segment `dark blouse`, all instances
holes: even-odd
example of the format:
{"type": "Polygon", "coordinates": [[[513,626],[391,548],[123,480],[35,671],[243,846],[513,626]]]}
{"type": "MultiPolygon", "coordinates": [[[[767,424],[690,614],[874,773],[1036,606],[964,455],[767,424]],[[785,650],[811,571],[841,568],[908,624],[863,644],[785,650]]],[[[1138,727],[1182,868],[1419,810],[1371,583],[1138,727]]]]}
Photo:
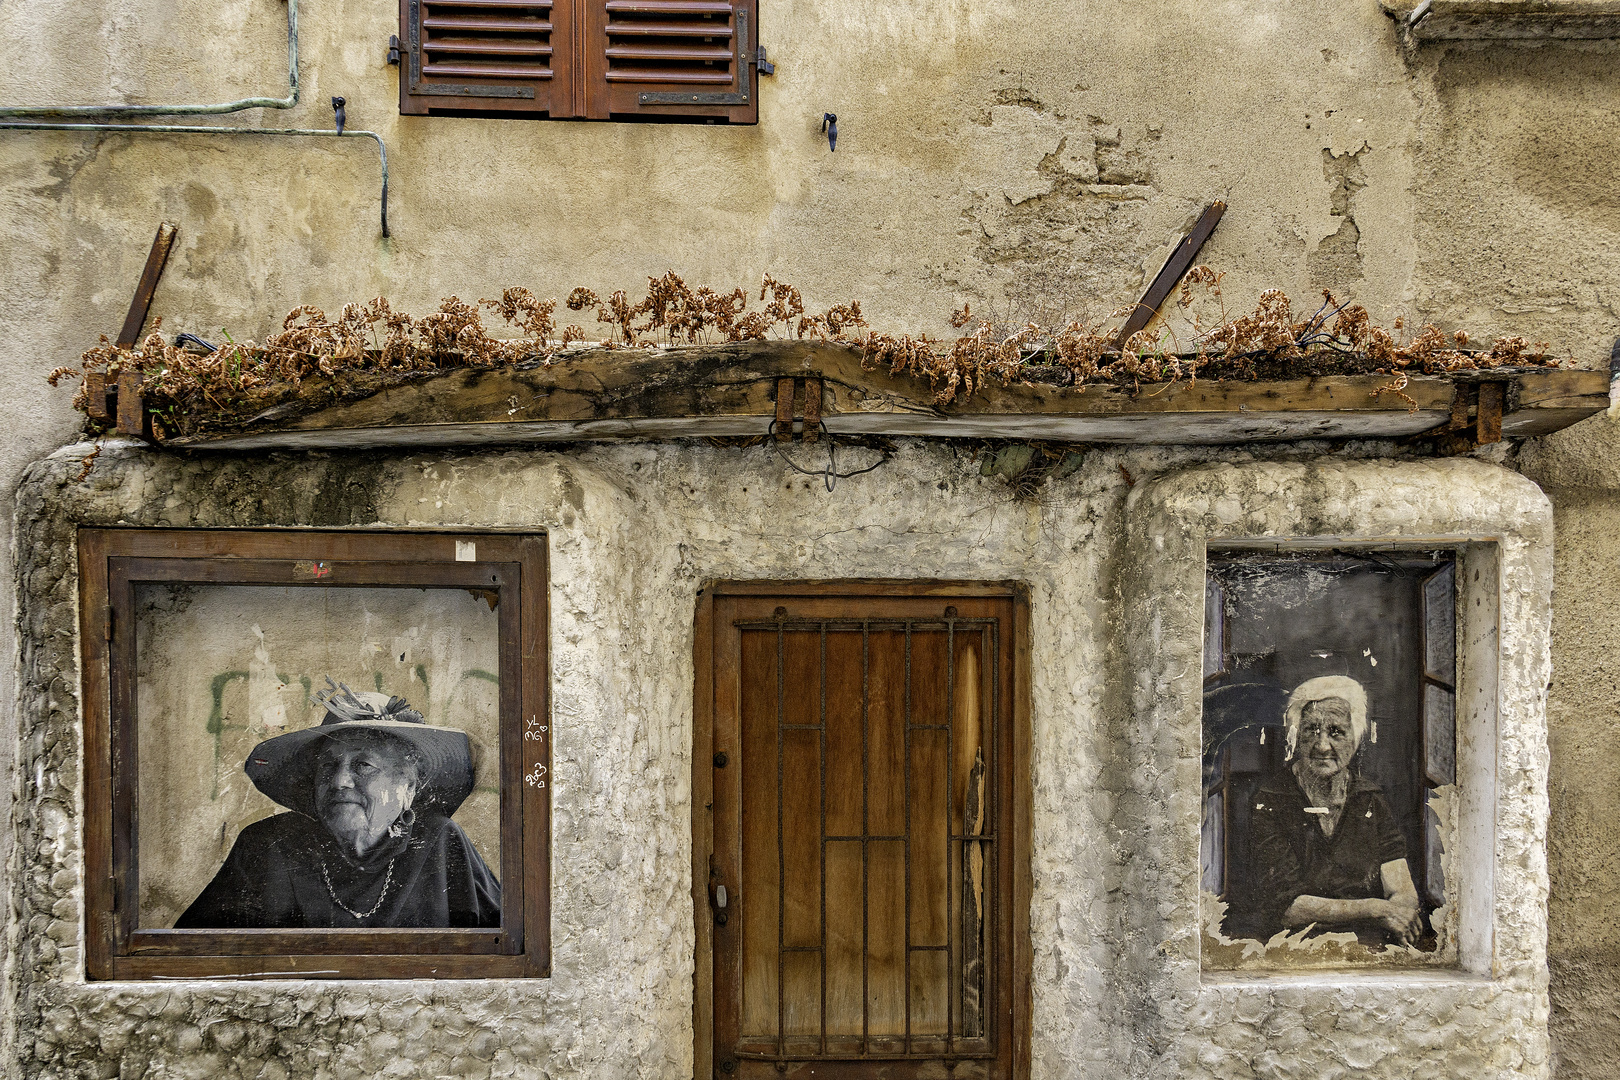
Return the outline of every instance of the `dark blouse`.
{"type": "MultiPolygon", "coordinates": [[[[1358,776],[1353,779],[1337,828],[1331,838],[1323,833],[1316,814],[1305,813],[1307,798],[1291,772],[1282,772],[1263,780],[1255,793],[1251,810],[1251,852],[1253,863],[1253,892],[1250,915],[1256,936],[1265,939],[1283,928],[1282,916],[1301,894],[1334,899],[1385,899],[1380,866],[1406,857],[1405,840],[1378,786],[1358,776]]],[[[1367,930],[1367,926],[1317,926],[1317,932],[1332,930],[1367,930]]]]}
{"type": "Polygon", "coordinates": [[[442,815],[418,814],[405,834],[388,840],[359,861],[342,851],[322,824],[293,811],[257,821],[242,830],[216,876],[175,923],[175,929],[224,928],[368,928],[499,927],[501,919],[500,885],[460,826],[442,815]]]}

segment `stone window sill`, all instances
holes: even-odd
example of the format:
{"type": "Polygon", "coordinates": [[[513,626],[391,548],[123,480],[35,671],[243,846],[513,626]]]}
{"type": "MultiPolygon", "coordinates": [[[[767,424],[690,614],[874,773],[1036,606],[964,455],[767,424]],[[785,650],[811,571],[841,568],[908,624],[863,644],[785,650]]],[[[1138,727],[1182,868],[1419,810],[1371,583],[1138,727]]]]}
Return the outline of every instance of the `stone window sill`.
{"type": "Polygon", "coordinates": [[[1224,988],[1273,988],[1302,989],[1306,988],[1379,987],[1434,988],[1445,987],[1482,986],[1491,983],[1492,979],[1484,974],[1458,969],[1418,971],[1409,969],[1324,969],[1296,972],[1262,971],[1205,971],[1201,977],[1201,986],[1207,989],[1224,988]]]}
{"type": "Polygon", "coordinates": [[[1543,40],[1604,39],[1620,37],[1620,0],[1434,0],[1427,13],[1413,26],[1406,26],[1413,11],[1421,6],[1420,0],[1380,0],[1384,8],[1417,42],[1463,40],[1543,40]]]}

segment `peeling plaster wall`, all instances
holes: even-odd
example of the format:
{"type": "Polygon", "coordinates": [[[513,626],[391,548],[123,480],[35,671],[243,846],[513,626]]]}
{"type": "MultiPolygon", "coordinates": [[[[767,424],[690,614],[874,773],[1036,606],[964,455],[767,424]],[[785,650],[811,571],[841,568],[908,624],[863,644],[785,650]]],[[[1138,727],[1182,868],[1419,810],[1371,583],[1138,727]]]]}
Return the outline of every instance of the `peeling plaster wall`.
{"type": "Polygon", "coordinates": [[[1620,441],[1620,419],[1611,412],[1534,443],[1521,456],[1521,468],[1549,492],[1555,509],[1555,600],[1552,636],[1555,663],[1548,701],[1551,753],[1548,859],[1552,874],[1548,946],[1552,993],[1551,1023],[1559,1076],[1600,1080],[1620,1074],[1620,865],[1610,823],[1620,812],[1620,672],[1615,644],[1620,640],[1620,558],[1616,550],[1620,505],[1620,462],[1610,448],[1620,441]]]}
{"type": "MultiPolygon", "coordinates": [[[[763,0],[761,32],[779,73],[762,81],[761,124],[752,128],[399,118],[396,70],[382,63],[397,6],[374,0],[306,0],[302,12],[303,101],[295,110],[243,112],[221,124],[326,127],[332,94],[347,96],[350,126],[381,131],[391,152],[393,241],[377,236],[375,159],[370,142],[0,133],[0,376],[13,390],[0,449],[0,489],[11,491],[29,460],[75,437],[68,391],[43,388],[40,378],[119,326],[158,220],[178,221],[181,237],[153,305],[168,329],[262,339],[295,304],[337,305],[383,293],[418,312],[448,293],[475,299],[516,283],[559,297],[577,283],[610,290],[673,267],[695,282],[746,283],[768,268],[823,305],[859,296],[873,320],[894,328],[945,332],[944,315],[963,301],[1000,316],[1101,315],[1133,298],[1207,199],[1224,197],[1231,207],[1203,257],[1228,273],[1225,296],[1234,312],[1264,288],[1348,290],[1385,321],[1405,309],[1450,328],[1542,338],[1583,365],[1600,363],[1617,331],[1613,259],[1620,223],[1612,175],[1620,73],[1614,41],[1451,42],[1404,51],[1376,0],[1232,3],[966,0],[763,0]],[[840,150],[829,155],[815,128],[824,110],[840,114],[840,150]]],[[[100,0],[59,7],[1,0],[0,97],[6,104],[207,101],[284,92],[284,6],[276,0],[100,0]]],[[[1554,495],[1561,530],[1553,702],[1555,795],[1605,808],[1616,777],[1597,747],[1615,696],[1603,662],[1620,633],[1609,625],[1620,507],[1579,487],[1612,492],[1617,427],[1596,419],[1528,451],[1554,495]]],[[[1614,923],[1590,898],[1620,893],[1620,872],[1607,845],[1561,826],[1551,836],[1555,1027],[1559,1075],[1600,1078],[1618,1071],[1620,954],[1601,947],[1614,923]]],[[[330,521],[374,518],[364,478],[309,512],[330,521]]],[[[20,781],[14,714],[0,709],[0,775],[20,781]]],[[[14,700],[13,669],[0,664],[0,702],[14,700]]],[[[0,553],[13,549],[13,521],[0,513],[0,553]]],[[[17,647],[8,618],[0,621],[0,656],[17,647]]],[[[224,498],[245,506],[259,496],[239,490],[224,498]]]]}
{"type": "Polygon", "coordinates": [[[192,459],[128,448],[107,449],[86,481],[76,480],[87,446],[65,449],[33,467],[20,493],[25,587],[21,914],[16,1046],[20,1076],[246,1077],[491,1076],[689,1077],[693,932],[689,876],[692,620],[697,588],[708,578],[917,576],[1028,581],[1032,623],[1034,1077],[1311,1075],[1537,1077],[1547,1074],[1544,894],[1545,762],[1542,721],[1548,562],[1545,499],[1513,472],[1479,462],[1249,461],[1245,453],[1091,451],[1083,467],[1027,500],[949,447],[906,440],[887,464],[826,494],[819,482],[790,474],[763,450],[637,445],[465,456],[192,459]],[[111,523],[200,526],[261,524],[531,526],[549,530],[554,746],[553,978],[523,982],[87,984],[81,979],[74,526],[111,523]],[[1507,517],[1519,522],[1503,545],[1503,644],[1512,665],[1500,697],[1506,805],[1498,822],[1494,977],[1459,972],[1199,977],[1197,957],[1198,693],[1172,690],[1176,664],[1200,665],[1202,580],[1187,553],[1207,536],[1479,534],[1507,517]]]}

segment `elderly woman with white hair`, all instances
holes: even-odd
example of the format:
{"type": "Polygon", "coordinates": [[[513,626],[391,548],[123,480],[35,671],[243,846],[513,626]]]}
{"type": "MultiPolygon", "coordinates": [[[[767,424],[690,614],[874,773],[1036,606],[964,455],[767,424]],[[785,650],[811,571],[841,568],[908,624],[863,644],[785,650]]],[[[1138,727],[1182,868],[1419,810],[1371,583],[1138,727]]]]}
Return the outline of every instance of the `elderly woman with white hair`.
{"type": "Polygon", "coordinates": [[[1256,913],[1268,931],[1307,929],[1355,932],[1364,944],[1412,944],[1421,933],[1421,906],[1406,857],[1405,841],[1379,788],[1352,769],[1352,763],[1368,732],[1366,692],[1358,681],[1341,675],[1308,679],[1292,692],[1285,711],[1288,770],[1263,781],[1255,794],[1251,819],[1256,913]]]}
{"type": "Polygon", "coordinates": [[[249,778],[267,796],[288,809],[245,826],[216,875],[175,924],[178,929],[230,928],[497,927],[501,924],[501,887],[466,833],[450,818],[474,788],[471,741],[461,729],[431,725],[402,698],[351,689],[328,680],[329,688],[313,698],[326,711],[322,724],[276,736],[255,746],[244,767],[249,778]]]}

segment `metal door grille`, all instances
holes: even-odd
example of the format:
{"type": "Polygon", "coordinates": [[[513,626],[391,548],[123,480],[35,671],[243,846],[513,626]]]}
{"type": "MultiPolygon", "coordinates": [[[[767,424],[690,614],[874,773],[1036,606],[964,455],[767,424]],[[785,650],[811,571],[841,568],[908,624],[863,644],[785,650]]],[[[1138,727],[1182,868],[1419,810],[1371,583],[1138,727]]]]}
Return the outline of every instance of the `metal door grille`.
{"type": "MultiPolygon", "coordinates": [[[[774,975],[774,1031],[742,1029],[737,1049],[741,1058],[851,1060],[990,1057],[993,1053],[990,1019],[998,992],[989,934],[995,923],[996,787],[997,726],[1000,721],[1000,619],[936,618],[917,619],[819,620],[784,618],[735,622],[739,632],[766,637],[754,647],[768,656],[768,638],[774,634],[775,700],[774,748],[775,890],[774,975]],[[829,640],[846,656],[841,635],[860,635],[860,831],[829,831],[829,640]],[[841,1014],[841,1031],[829,1033],[829,845],[849,845],[859,850],[860,964],[860,1029],[857,1037],[841,1014]],[[898,644],[903,652],[900,728],[901,832],[873,831],[873,784],[890,778],[874,774],[874,639],[882,652],[898,644]],[[896,1026],[874,1022],[873,944],[874,846],[899,848],[902,875],[898,902],[902,917],[900,1031],[873,1029],[896,1026]],[[806,790],[790,763],[790,744],[808,738],[814,743],[816,889],[812,890],[820,939],[806,945],[789,932],[789,908],[805,904],[788,882],[805,877],[789,849],[807,846],[789,833],[804,826],[793,817],[804,801],[793,792],[806,790]],[[928,852],[925,830],[939,840],[938,821],[929,827],[919,801],[943,789],[944,940],[915,941],[913,923],[921,886],[916,865],[928,852]],[[818,1030],[806,1032],[789,1001],[790,966],[802,974],[806,962],[816,967],[818,1030]],[[808,647],[814,658],[815,705],[807,721],[789,686],[790,673],[808,647]],[[917,1024],[917,990],[938,989],[938,964],[922,957],[943,954],[944,1024],[917,1024]],[[943,696],[936,686],[917,685],[932,673],[913,671],[917,643],[932,647],[943,641],[943,696]],[[943,740],[943,780],[916,768],[920,740],[943,740]],[[975,702],[958,702],[958,673],[970,680],[975,702]],[[968,714],[973,747],[957,745],[968,714]],[[957,755],[972,750],[976,760],[963,774],[957,755]],[[963,656],[976,664],[976,673],[957,670],[963,656]]],[[[738,898],[741,918],[750,918],[748,885],[738,898]]],[[[769,1011],[750,1001],[743,1011],[757,1019],[769,1011]]],[[[746,776],[760,776],[761,764],[745,762],[746,776]]],[[[838,670],[831,679],[853,679],[853,673],[838,670]]],[[[771,749],[745,746],[745,756],[771,749]]],[[[743,814],[756,811],[745,794],[743,814]]],[[[744,670],[744,680],[766,674],[744,670]]]]}

